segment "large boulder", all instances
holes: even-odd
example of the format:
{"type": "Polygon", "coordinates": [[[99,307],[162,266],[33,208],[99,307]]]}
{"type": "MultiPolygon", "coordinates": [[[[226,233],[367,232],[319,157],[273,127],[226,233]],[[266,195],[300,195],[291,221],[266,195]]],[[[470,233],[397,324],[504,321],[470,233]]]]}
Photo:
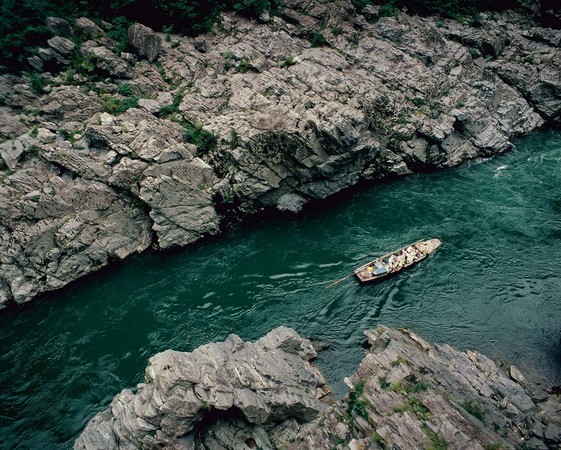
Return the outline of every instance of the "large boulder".
{"type": "Polygon", "coordinates": [[[145,57],[152,62],[160,55],[162,41],[160,36],[151,29],[141,24],[133,24],[128,31],[129,44],[137,51],[139,55],[145,57]]]}
{"type": "Polygon", "coordinates": [[[295,331],[284,327],[279,327],[254,343],[245,342],[233,334],[225,342],[204,345],[189,353],[167,350],[152,357],[146,370],[145,383],[138,384],[136,394],[127,388],[116,396],[110,407],[93,418],[74,445],[75,450],[154,448],[172,448],[195,449],[195,441],[204,448],[246,448],[247,442],[257,442],[261,448],[273,448],[269,437],[272,428],[290,418],[308,422],[318,416],[325,406],[317,400],[324,378],[310,363],[316,354],[309,341],[300,337],[295,331]],[[216,437],[228,436],[229,430],[232,438],[223,447],[216,445],[216,437]]]}
{"type": "Polygon", "coordinates": [[[82,54],[94,61],[97,69],[114,78],[127,79],[132,77],[127,62],[109,49],[107,47],[98,45],[93,41],[86,41],[81,47],[82,54]]]}
{"type": "Polygon", "coordinates": [[[69,39],[60,36],[56,36],[48,40],[49,46],[62,55],[69,55],[75,47],[77,45],[69,39]]]}
{"type": "Polygon", "coordinates": [[[104,34],[103,30],[92,21],[89,18],[81,17],[76,20],[75,25],[77,29],[88,39],[94,39],[104,34]]]}
{"type": "MultiPolygon", "coordinates": [[[[0,189],[0,207],[4,213],[0,218],[0,297],[20,303],[28,301],[39,293],[60,288],[66,284],[115,260],[146,249],[151,243],[150,222],[143,209],[105,184],[90,179],[76,178],[42,159],[26,159],[22,169],[5,179],[0,189]]],[[[44,157],[66,165],[75,164],[92,178],[102,174],[102,169],[86,159],[80,168],[79,156],[72,153],[65,153],[54,144],[42,144],[37,140],[36,145],[26,151],[37,151],[43,146],[44,157]]],[[[12,151],[17,153],[22,141],[16,140],[12,151]]]]}
{"type": "Polygon", "coordinates": [[[205,345],[188,354],[169,350],[152,357],[146,370],[146,382],[138,385],[136,394],[127,388],[114,398],[109,408],[93,417],[75,444],[75,450],[159,448],[198,450],[263,448],[330,450],[396,448],[412,450],[423,448],[442,448],[482,450],[486,448],[520,448],[520,442],[532,449],[558,448],[561,438],[561,404],[558,398],[530,384],[514,365],[505,370],[480,353],[470,350],[461,352],[448,345],[431,344],[410,330],[397,330],[383,327],[365,332],[371,347],[355,373],[345,380],[351,392],[338,402],[331,400],[319,403],[326,390],[321,375],[309,363],[316,355],[309,342],[290,329],[279,327],[254,343],[246,343],[233,334],[224,342],[205,345]]]}
{"type": "Polygon", "coordinates": [[[72,28],[68,21],[64,19],[56,17],[48,17],[46,21],[46,27],[49,32],[54,36],[69,37],[72,35],[72,28]]]}

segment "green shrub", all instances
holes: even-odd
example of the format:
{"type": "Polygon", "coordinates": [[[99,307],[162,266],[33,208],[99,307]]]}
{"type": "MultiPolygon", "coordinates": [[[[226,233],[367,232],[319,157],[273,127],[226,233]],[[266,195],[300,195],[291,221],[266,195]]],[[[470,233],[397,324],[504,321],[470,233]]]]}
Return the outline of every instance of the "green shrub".
{"type": "Polygon", "coordinates": [[[386,377],[379,377],[378,380],[382,389],[386,389],[390,387],[392,385],[387,381],[386,377]]]}
{"type": "Polygon", "coordinates": [[[359,415],[367,419],[368,419],[369,415],[368,410],[368,402],[363,398],[365,382],[362,380],[356,383],[354,388],[349,394],[349,399],[348,404],[347,411],[350,415],[354,411],[359,415]]]}
{"type": "Polygon", "coordinates": [[[395,408],[394,411],[398,413],[411,412],[415,414],[420,419],[424,419],[431,413],[428,409],[422,402],[419,398],[415,397],[410,397],[405,404],[401,407],[395,408]]]}
{"type": "Polygon", "coordinates": [[[312,47],[318,47],[327,46],[328,42],[326,38],[322,34],[318,32],[313,32],[315,33],[312,33],[309,39],[309,40],[312,45],[312,47]]]}
{"type": "Polygon", "coordinates": [[[28,81],[29,79],[30,88],[33,93],[37,95],[41,95],[45,93],[45,87],[49,84],[43,75],[35,72],[30,72],[32,73],[27,73],[28,81]]]}
{"type": "Polygon", "coordinates": [[[238,0],[233,3],[234,10],[246,15],[251,16],[258,16],[263,13],[266,9],[270,7],[270,2],[267,0],[238,0]]]}
{"type": "Polygon", "coordinates": [[[287,68],[296,64],[298,64],[297,63],[294,56],[288,55],[283,61],[280,66],[282,68],[287,68]]]}
{"type": "Polygon", "coordinates": [[[166,118],[170,119],[180,112],[179,107],[184,97],[183,91],[181,89],[174,97],[172,103],[164,106],[157,113],[158,117],[162,118],[166,118]]]}
{"type": "Polygon", "coordinates": [[[218,140],[214,134],[203,129],[199,123],[193,123],[189,121],[184,121],[182,124],[185,130],[183,136],[184,141],[196,145],[201,154],[207,154],[215,150],[217,146],[218,140]]]}
{"type": "Polygon", "coordinates": [[[133,22],[126,17],[122,16],[119,16],[112,19],[111,24],[112,25],[111,29],[107,32],[107,36],[115,42],[115,46],[112,49],[118,54],[125,51],[128,47],[128,30],[133,22]]]}
{"type": "Polygon", "coordinates": [[[131,85],[127,83],[123,83],[123,84],[118,85],[117,90],[118,93],[123,96],[129,97],[133,95],[132,85],[131,87],[131,85]]]}
{"type": "Polygon", "coordinates": [[[366,6],[371,4],[372,2],[369,0],[351,0],[351,2],[355,8],[357,12],[361,12],[366,6]]]}
{"type": "Polygon", "coordinates": [[[397,9],[394,3],[393,2],[390,2],[383,4],[380,6],[379,15],[381,17],[391,17],[396,15],[397,9]]]}
{"type": "Polygon", "coordinates": [[[425,391],[430,387],[430,383],[424,381],[420,381],[416,383],[415,383],[409,392],[418,393],[424,391],[425,391]]]}
{"type": "Polygon", "coordinates": [[[131,97],[126,97],[122,99],[119,99],[110,95],[106,95],[102,97],[104,102],[103,110],[108,113],[113,114],[119,114],[123,113],[129,109],[138,107],[138,97],[133,96],[131,97]]]}
{"type": "Polygon", "coordinates": [[[484,423],[485,421],[486,412],[482,405],[476,400],[468,400],[460,404],[460,405],[464,410],[484,423]]]}
{"type": "Polygon", "coordinates": [[[426,448],[426,450],[448,450],[448,443],[441,437],[436,433],[424,425],[423,430],[429,438],[431,442],[426,448]]]}
{"type": "Polygon", "coordinates": [[[170,26],[163,26],[162,28],[162,32],[165,33],[165,41],[167,42],[171,42],[171,34],[173,31],[173,27],[172,25],[170,26]]]}
{"type": "Polygon", "coordinates": [[[239,137],[238,133],[234,130],[232,130],[230,134],[230,138],[229,145],[230,149],[234,150],[236,148],[240,145],[239,137]]]}

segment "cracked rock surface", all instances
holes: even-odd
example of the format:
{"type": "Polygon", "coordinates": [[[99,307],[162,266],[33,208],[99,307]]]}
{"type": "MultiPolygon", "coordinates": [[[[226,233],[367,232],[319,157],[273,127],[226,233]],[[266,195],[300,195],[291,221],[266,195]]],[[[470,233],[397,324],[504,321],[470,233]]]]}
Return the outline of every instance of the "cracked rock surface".
{"type": "Polygon", "coordinates": [[[309,341],[301,338],[291,329],[279,327],[254,343],[244,343],[236,336],[231,336],[223,343],[207,344],[188,354],[168,350],[151,358],[146,373],[146,383],[138,385],[136,393],[126,389],[116,396],[109,408],[95,416],[75,443],[75,449],[110,449],[157,448],[206,450],[215,449],[303,449],[326,450],[450,448],[455,449],[522,448],[555,449],[561,442],[561,403],[558,397],[528,383],[516,367],[503,368],[475,350],[461,352],[448,345],[430,344],[410,330],[396,330],[381,326],[365,333],[371,346],[356,372],[345,380],[351,392],[338,403],[325,397],[320,402],[316,399],[324,395],[323,379],[310,362],[316,355],[309,341]]]}
{"type": "Polygon", "coordinates": [[[561,124],[561,31],[537,26],[530,17],[514,12],[481,16],[481,25],[476,28],[447,19],[421,18],[400,13],[395,17],[378,17],[375,8],[357,12],[349,1],[286,1],[283,17],[271,16],[264,24],[226,13],[218,30],[195,38],[172,36],[170,42],[140,24],[130,31],[136,54],[115,52],[115,43],[83,17],[73,25],[51,19],[54,37],[37,53],[50,84],[41,96],[32,91],[28,78],[0,73],[0,209],[7,212],[0,216],[0,308],[11,302],[25,303],[40,293],[58,288],[115,260],[152,246],[163,249],[187,244],[221,231],[227,224],[268,207],[297,212],[311,200],[322,199],[362,181],[377,180],[453,166],[469,159],[501,153],[511,147],[512,139],[545,125],[561,124]],[[98,78],[73,70],[68,52],[79,55],[98,78]],[[87,27],[87,40],[70,49],[68,36],[87,27]],[[315,48],[309,38],[320,29],[327,43],[315,48]]]}
{"type": "Polygon", "coordinates": [[[254,441],[262,448],[271,448],[270,430],[287,419],[310,422],[326,407],[316,399],[319,389],[324,383],[323,377],[309,362],[317,356],[309,341],[300,337],[295,331],[284,327],[279,327],[254,343],[244,342],[233,334],[225,342],[204,345],[189,353],[168,350],[152,357],[146,370],[146,382],[137,386],[136,394],[127,388],[116,396],[110,407],[93,418],[75,444],[75,449],[200,448],[247,448],[246,442],[254,441]],[[203,437],[200,430],[208,430],[203,437]]]}

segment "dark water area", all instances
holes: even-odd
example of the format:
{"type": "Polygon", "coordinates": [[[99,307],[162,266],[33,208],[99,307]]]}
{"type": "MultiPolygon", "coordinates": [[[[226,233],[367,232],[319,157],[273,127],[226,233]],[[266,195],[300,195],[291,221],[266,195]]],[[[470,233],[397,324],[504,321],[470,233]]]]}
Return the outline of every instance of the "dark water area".
{"type": "Polygon", "coordinates": [[[142,381],[148,357],[167,348],[190,351],[202,344],[225,339],[231,332],[252,341],[279,325],[294,327],[302,336],[318,338],[330,346],[320,353],[317,363],[336,392],[343,393],[342,378],[351,374],[363,357],[363,330],[382,324],[394,327],[410,327],[427,339],[464,349],[471,348],[516,365],[532,380],[561,384],[561,133],[543,131],[518,141],[515,149],[491,160],[470,162],[462,167],[426,175],[416,175],[331,200],[296,217],[262,218],[240,226],[215,239],[186,249],[162,254],[150,253],[127,260],[28,306],[0,314],[0,448],[69,448],[92,415],[105,408],[120,390],[142,381]],[[444,245],[426,261],[380,284],[362,286],[352,278],[328,290],[324,287],[375,256],[425,237],[439,237],[444,245]]]}

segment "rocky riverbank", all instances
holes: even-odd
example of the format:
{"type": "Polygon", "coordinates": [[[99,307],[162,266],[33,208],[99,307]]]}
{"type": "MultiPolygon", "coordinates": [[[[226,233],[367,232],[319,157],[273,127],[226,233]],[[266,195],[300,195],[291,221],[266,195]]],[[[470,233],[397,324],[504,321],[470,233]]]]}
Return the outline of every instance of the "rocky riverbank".
{"type": "Polygon", "coordinates": [[[200,449],[373,449],[394,448],[407,449],[430,448],[469,449],[529,448],[540,449],[557,448],[561,441],[561,403],[558,397],[528,383],[516,367],[501,368],[484,356],[474,351],[461,352],[447,345],[430,344],[409,330],[395,330],[384,327],[366,332],[370,348],[356,372],[346,381],[352,391],[337,403],[327,397],[323,377],[310,363],[316,355],[311,343],[290,329],[279,327],[254,343],[246,343],[233,334],[225,342],[205,345],[188,354],[169,350],[152,357],[146,370],[146,382],[137,386],[136,392],[126,389],[116,396],[110,407],[93,418],[75,444],[75,449],[126,449],[149,448],[200,449]]]}
{"type": "Polygon", "coordinates": [[[561,105],[561,31],[538,27],[530,16],[518,13],[483,14],[475,27],[444,19],[414,17],[401,12],[395,17],[381,17],[374,6],[357,12],[349,2],[286,1],[282,17],[264,15],[259,22],[225,14],[215,32],[194,38],[156,33],[138,24],[129,30],[129,52],[118,52],[107,31],[83,17],[73,24],[50,18],[49,28],[54,35],[30,62],[42,78],[0,74],[0,162],[0,279],[0,306],[30,301],[39,293],[56,289],[113,261],[152,247],[161,249],[188,244],[221,231],[228,223],[268,207],[298,212],[307,201],[324,198],[361,181],[377,180],[457,165],[463,161],[508,150],[512,139],[547,124],[559,124],[561,105]]]}

